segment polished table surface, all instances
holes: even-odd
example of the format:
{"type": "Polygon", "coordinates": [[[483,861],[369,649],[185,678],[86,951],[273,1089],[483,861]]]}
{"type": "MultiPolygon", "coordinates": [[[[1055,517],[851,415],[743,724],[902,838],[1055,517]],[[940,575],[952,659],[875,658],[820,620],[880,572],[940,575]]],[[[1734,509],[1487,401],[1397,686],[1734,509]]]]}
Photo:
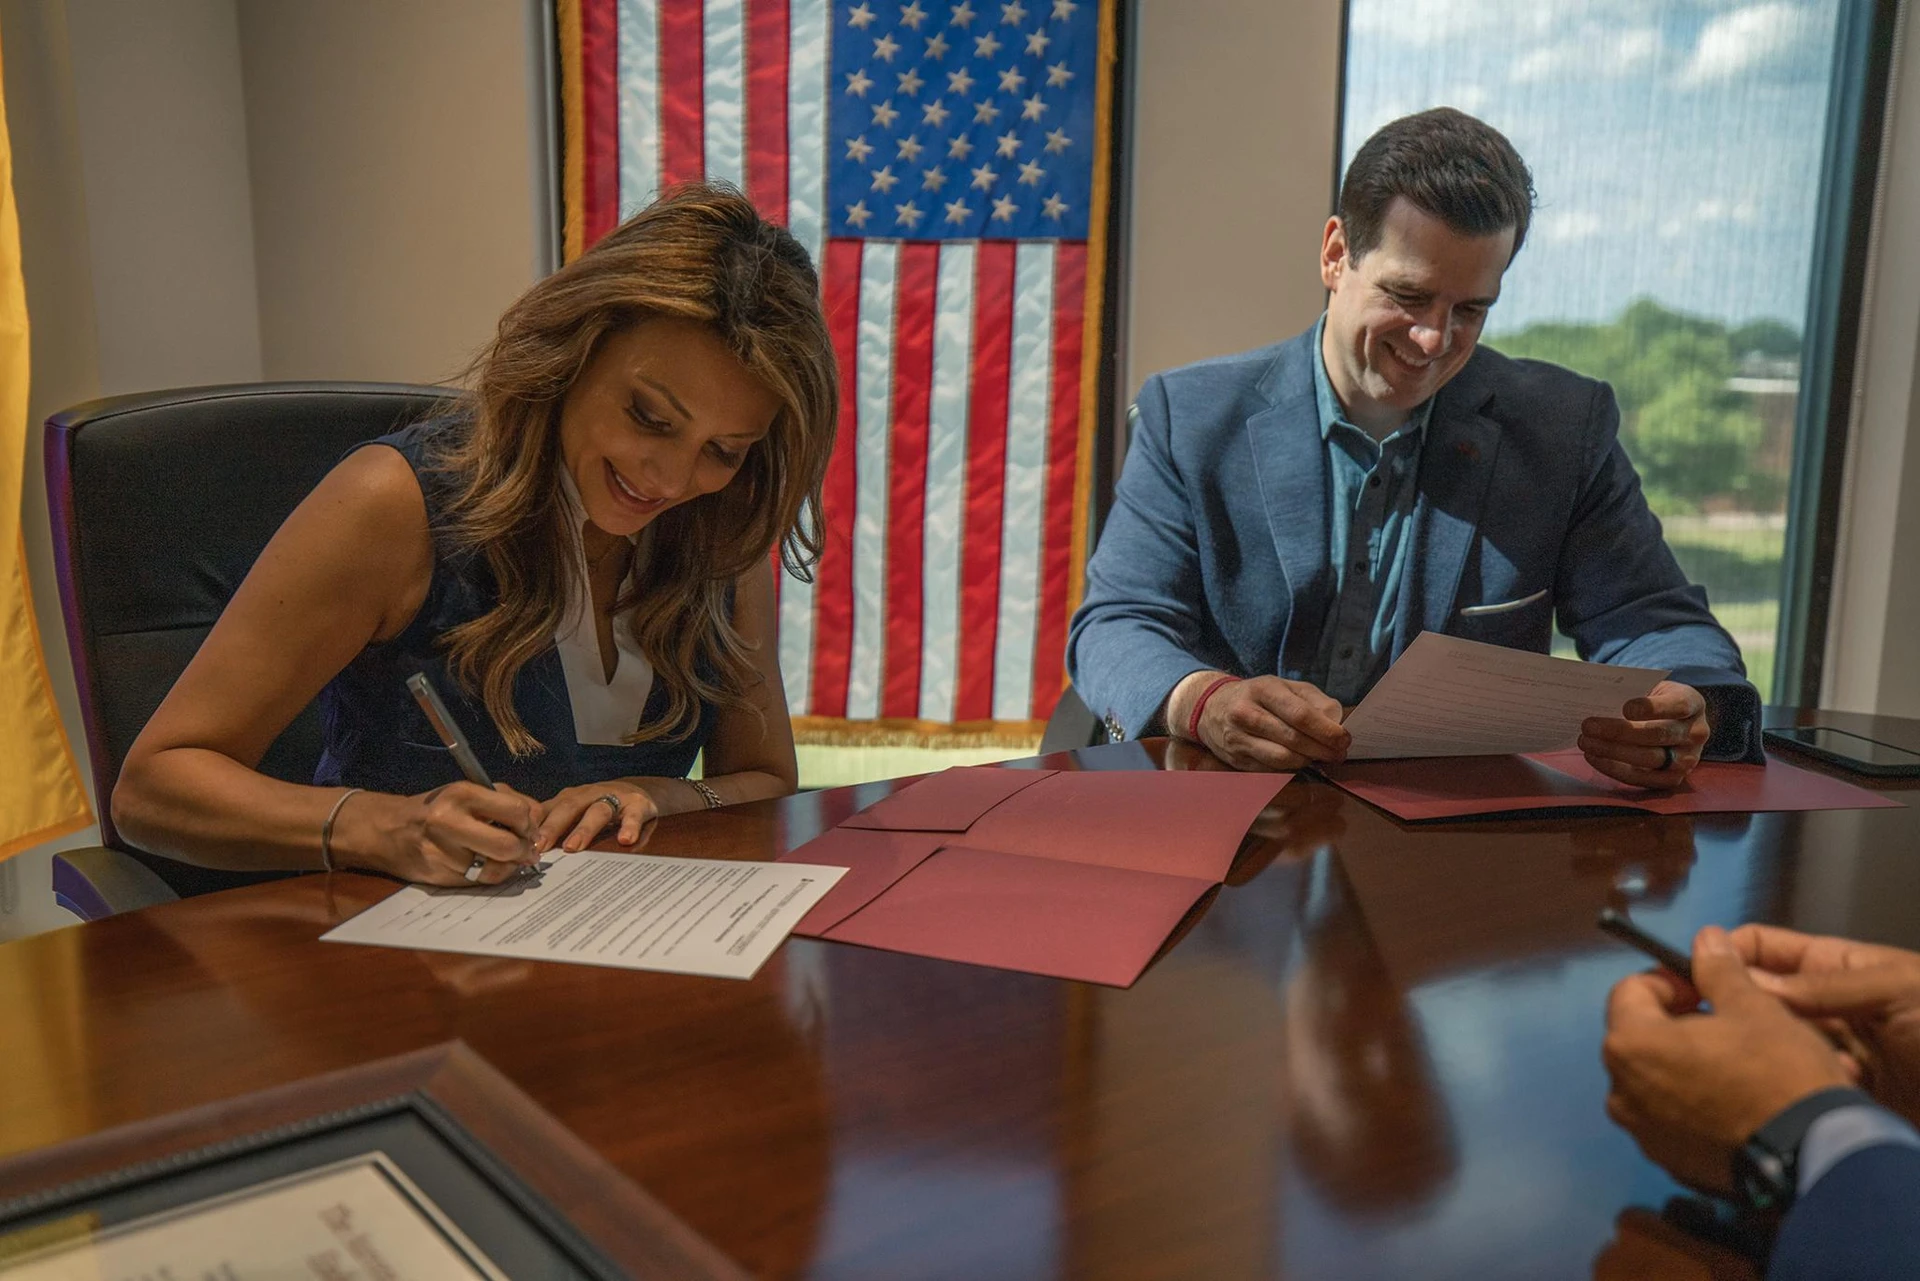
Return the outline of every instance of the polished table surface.
{"type": "MultiPolygon", "coordinates": [[[[1308,776],[1284,788],[1243,847],[1227,886],[1204,902],[1137,985],[1122,991],[806,940],[791,940],[750,983],[319,943],[322,931],[393,889],[361,875],[308,876],[165,906],[0,946],[0,1156],[458,1037],[726,1254],[763,1276],[824,1278],[1558,1277],[1736,1274],[1649,1224],[1677,1189],[1605,1120],[1598,1048],[1605,990],[1644,962],[1592,928],[1597,909],[1612,902],[1675,941],[1704,924],[1760,920],[1920,947],[1920,782],[1874,783],[1907,807],[1811,814],[1577,818],[1406,826],[1308,776]]],[[[647,842],[652,852],[764,858],[790,848],[888,791],[877,783],[662,821],[647,842]]],[[[1150,741],[1042,758],[1064,769],[1217,768],[1200,754],[1150,741]]],[[[1920,749],[1920,722],[1824,715],[1823,720],[1920,749]]]]}

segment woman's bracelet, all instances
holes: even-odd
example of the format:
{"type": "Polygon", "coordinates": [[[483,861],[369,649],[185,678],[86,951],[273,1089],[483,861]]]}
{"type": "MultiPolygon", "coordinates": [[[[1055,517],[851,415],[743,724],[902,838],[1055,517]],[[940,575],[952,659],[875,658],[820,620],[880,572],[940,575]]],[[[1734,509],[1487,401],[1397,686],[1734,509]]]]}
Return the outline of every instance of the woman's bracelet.
{"type": "Polygon", "coordinates": [[[724,803],[720,796],[708,785],[704,781],[688,779],[689,784],[703,799],[708,810],[715,809],[722,807],[724,803]]]}
{"type": "Polygon", "coordinates": [[[1209,684],[1199,697],[1189,718],[1186,737],[1192,742],[1201,743],[1199,728],[1202,713],[1207,703],[1217,691],[1229,684],[1237,683],[1241,678],[1228,675],[1219,677],[1209,684]]]}
{"type": "Polygon", "coordinates": [[[336,819],[347,800],[365,789],[356,787],[349,789],[337,798],[322,825],[320,841],[320,850],[323,869],[330,874],[336,869],[331,849],[331,841],[336,819]]]}

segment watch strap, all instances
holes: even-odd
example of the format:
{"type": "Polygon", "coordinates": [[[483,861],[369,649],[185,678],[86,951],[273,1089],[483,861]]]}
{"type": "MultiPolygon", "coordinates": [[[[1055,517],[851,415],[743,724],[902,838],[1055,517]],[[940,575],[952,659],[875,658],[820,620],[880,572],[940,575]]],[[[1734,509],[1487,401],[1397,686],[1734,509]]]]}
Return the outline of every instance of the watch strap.
{"type": "Polygon", "coordinates": [[[1800,1146],[1812,1124],[1821,1116],[1840,1108],[1862,1105],[1873,1106],[1870,1097],[1857,1088],[1837,1086],[1810,1093],[1786,1107],[1758,1128],[1744,1143],[1734,1159],[1734,1185],[1752,1210],[1779,1211],[1791,1203],[1797,1190],[1797,1165],[1800,1146]]]}
{"type": "Polygon", "coordinates": [[[1749,1141],[1760,1141],[1783,1156],[1795,1153],[1809,1126],[1820,1116],[1839,1107],[1861,1104],[1873,1107],[1873,1099],[1856,1087],[1837,1086],[1824,1089],[1805,1096],[1781,1111],[1756,1130],[1749,1141]]]}

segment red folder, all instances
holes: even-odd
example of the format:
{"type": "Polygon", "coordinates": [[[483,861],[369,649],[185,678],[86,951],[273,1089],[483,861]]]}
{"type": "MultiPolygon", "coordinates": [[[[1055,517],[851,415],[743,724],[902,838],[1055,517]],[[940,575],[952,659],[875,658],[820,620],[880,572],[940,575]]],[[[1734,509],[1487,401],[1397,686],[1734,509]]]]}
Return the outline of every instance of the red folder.
{"type": "Polygon", "coordinates": [[[843,826],[829,831],[784,856],[783,861],[842,867],[849,870],[795,926],[795,932],[809,936],[820,936],[873,900],[937,851],[949,837],[942,833],[864,830],[843,826]]]}
{"type": "Polygon", "coordinates": [[[1216,884],[1212,881],[1072,863],[951,845],[941,849],[885,893],[825,934],[830,939],[918,955],[1122,987],[1132,984],[1194,903],[1216,884]]]}
{"type": "Polygon", "coordinates": [[[1354,763],[1322,770],[1329,781],[1404,821],[1417,822],[1562,809],[1613,808],[1661,814],[1792,811],[1896,807],[1898,801],[1846,782],[1770,759],[1766,766],[1703,761],[1681,788],[1670,792],[1626,787],[1593,769],[1577,749],[1523,756],[1460,757],[1354,763]]]}
{"type": "Polygon", "coordinates": [[[977,819],[1016,793],[1053,776],[1057,771],[1010,769],[986,766],[955,767],[908,785],[844,820],[841,827],[946,832],[966,832],[977,819]]]}
{"type": "Polygon", "coordinates": [[[799,923],[794,932],[915,954],[1120,986],[1134,982],[1187,911],[1227,874],[1247,830],[1291,775],[1188,771],[1035,771],[972,767],[949,770],[914,783],[786,855],[782,861],[849,867],[848,875],[799,923]]]}

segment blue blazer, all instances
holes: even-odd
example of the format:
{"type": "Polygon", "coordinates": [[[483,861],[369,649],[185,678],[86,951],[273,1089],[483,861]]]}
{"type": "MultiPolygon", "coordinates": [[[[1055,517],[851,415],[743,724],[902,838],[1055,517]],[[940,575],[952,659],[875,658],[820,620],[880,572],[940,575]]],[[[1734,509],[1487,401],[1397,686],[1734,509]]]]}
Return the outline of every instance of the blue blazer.
{"type": "Polygon", "coordinates": [[[1887,1281],[1894,1278],[1920,1278],[1920,1149],[1885,1143],[1853,1152],[1821,1176],[1794,1204],[1780,1227],[1767,1273],[1768,1281],[1887,1281]]]}
{"type": "MultiPolygon", "coordinates": [[[[1420,632],[1428,630],[1540,653],[1549,649],[1555,614],[1588,660],[1670,669],[1708,696],[1714,729],[1713,756],[1758,759],[1758,696],[1746,682],[1738,648],[1676,563],[1618,439],[1619,413],[1609,386],[1547,363],[1510,359],[1482,346],[1436,397],[1423,448],[1392,650],[1396,659],[1420,632]],[[1545,593],[1512,611],[1463,617],[1461,608],[1519,601],[1545,593]],[[1715,705],[1725,690],[1741,714],[1727,714],[1715,705]]],[[[1157,713],[1177,681],[1197,669],[1304,678],[1334,595],[1326,519],[1330,478],[1315,399],[1311,330],[1284,343],[1151,376],[1130,412],[1131,442],[1111,512],[1087,568],[1087,591],[1070,629],[1067,661],[1074,685],[1094,713],[1127,738],[1158,730],[1157,713]]]]}

